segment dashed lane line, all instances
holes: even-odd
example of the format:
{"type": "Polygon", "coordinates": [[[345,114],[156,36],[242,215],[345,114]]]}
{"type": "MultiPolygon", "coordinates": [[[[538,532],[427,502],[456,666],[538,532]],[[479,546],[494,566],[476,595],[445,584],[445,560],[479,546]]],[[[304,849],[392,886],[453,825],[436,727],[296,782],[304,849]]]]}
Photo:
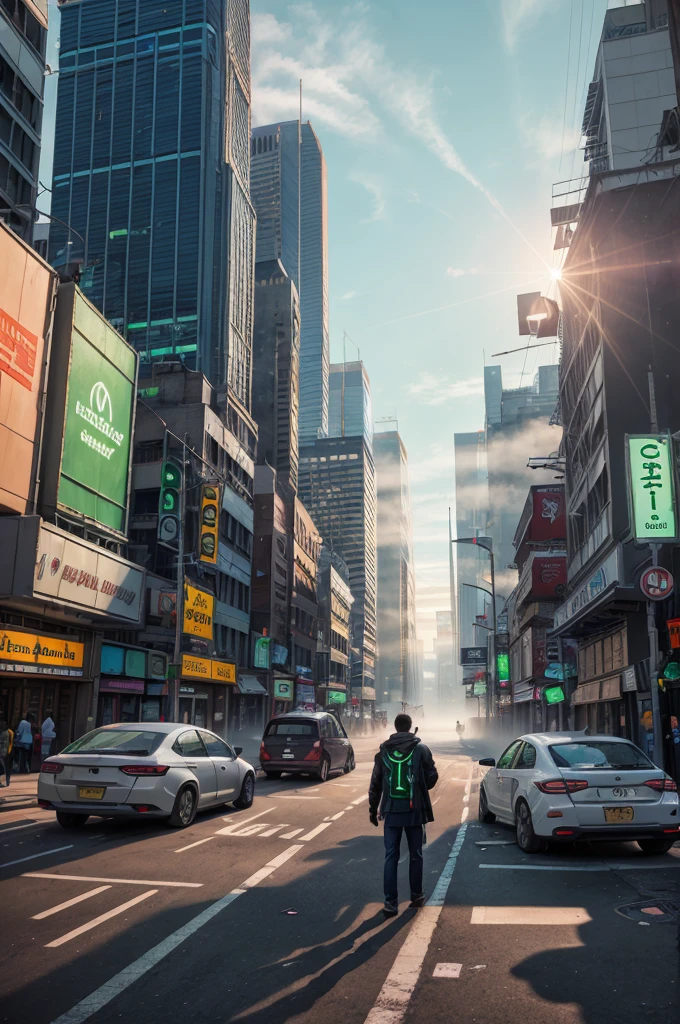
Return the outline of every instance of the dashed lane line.
{"type": "Polygon", "coordinates": [[[43,878],[63,880],[97,882],[131,885],[142,885],[147,886],[196,888],[203,887],[203,883],[187,882],[165,881],[136,880],[134,879],[72,875],[52,873],[26,873],[21,877],[36,878],[43,878]]]}
{"type": "Polygon", "coordinates": [[[176,850],[175,853],[180,853],[213,840],[216,836],[212,836],[202,839],[183,847],[176,850]]]}
{"type": "Polygon", "coordinates": [[[291,839],[297,836],[304,831],[304,828],[298,828],[282,835],[278,838],[287,839],[291,839]]]}
{"type": "Polygon", "coordinates": [[[0,864],[0,868],[5,868],[28,861],[56,854],[73,848],[73,844],[71,844],[66,846],[43,851],[35,854],[0,864]]]}
{"type": "Polygon", "coordinates": [[[330,826],[331,822],[324,822],[314,828],[305,835],[300,836],[300,841],[309,841],[315,837],[323,831],[330,826]]]}

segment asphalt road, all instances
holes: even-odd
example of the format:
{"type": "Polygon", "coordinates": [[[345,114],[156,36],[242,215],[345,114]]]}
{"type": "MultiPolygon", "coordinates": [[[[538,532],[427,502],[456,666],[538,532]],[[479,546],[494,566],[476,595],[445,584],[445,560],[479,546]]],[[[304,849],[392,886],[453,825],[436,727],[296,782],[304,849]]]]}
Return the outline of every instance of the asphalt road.
{"type": "Polygon", "coordinates": [[[428,830],[424,876],[431,903],[419,912],[407,910],[407,863],[401,864],[404,900],[399,917],[385,922],[382,915],[382,835],[368,823],[367,787],[376,741],[359,740],[356,772],[321,783],[310,780],[259,781],[253,809],[237,812],[229,808],[197,818],[189,829],[177,832],[154,822],[104,823],[93,818],[81,832],[65,832],[44,812],[0,822],[0,899],[3,945],[0,973],[0,1021],[15,1024],[113,1024],[125,1019],[140,1024],[199,1022],[377,1024],[467,1022],[541,1024],[668,1024],[680,1020],[679,970],[680,846],[664,857],[643,859],[633,843],[526,857],[520,853],[509,830],[476,822],[479,769],[471,756],[489,753],[443,740],[431,742],[441,777],[434,794],[436,822],[428,830]],[[616,910],[637,901],[645,909],[629,918],[616,910]],[[669,921],[650,908],[677,914],[669,921]]]}

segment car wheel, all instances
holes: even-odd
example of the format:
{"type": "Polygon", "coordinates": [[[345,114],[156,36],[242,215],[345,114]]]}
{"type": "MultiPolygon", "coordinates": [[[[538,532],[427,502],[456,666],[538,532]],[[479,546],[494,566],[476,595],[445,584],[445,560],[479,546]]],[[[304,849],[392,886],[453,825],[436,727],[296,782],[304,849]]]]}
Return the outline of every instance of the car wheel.
{"type": "Polygon", "coordinates": [[[520,849],[525,853],[531,854],[540,852],[544,846],[544,842],[541,838],[537,836],[534,830],[530,810],[528,805],[524,800],[520,800],[516,806],[516,827],[517,843],[520,849]]]}
{"type": "Polygon", "coordinates": [[[347,756],[347,758],[343,770],[344,774],[347,774],[355,769],[355,761],[354,754],[351,749],[347,756]]]}
{"type": "Polygon", "coordinates": [[[255,791],[255,780],[253,774],[249,773],[245,776],[239,796],[234,802],[234,807],[241,809],[247,809],[251,807],[253,803],[255,791]]]}
{"type": "Polygon", "coordinates": [[[483,786],[480,785],[479,796],[479,800],[478,817],[479,821],[490,824],[496,822],[496,815],[490,811],[483,786]]]}
{"type": "Polygon", "coordinates": [[[83,827],[88,819],[89,815],[60,811],[56,811],[56,818],[59,824],[64,828],[70,830],[78,829],[83,827]]]}
{"type": "Polygon", "coordinates": [[[197,798],[195,789],[192,786],[188,785],[182,788],[177,794],[172,812],[169,818],[169,824],[174,828],[186,828],[191,824],[195,816],[197,808],[197,798]]]}
{"type": "Polygon", "coordinates": [[[328,779],[330,768],[330,762],[328,758],[324,757],[321,763],[320,769],[318,775],[319,781],[324,782],[328,779]]]}
{"type": "Polygon", "coordinates": [[[282,775],[282,771],[271,771],[265,770],[265,775],[267,779],[276,780],[280,779],[282,775]]]}
{"type": "Polygon", "coordinates": [[[675,839],[649,839],[647,840],[638,840],[638,845],[642,853],[647,856],[656,855],[661,855],[669,852],[674,845],[676,841],[675,839]]]}

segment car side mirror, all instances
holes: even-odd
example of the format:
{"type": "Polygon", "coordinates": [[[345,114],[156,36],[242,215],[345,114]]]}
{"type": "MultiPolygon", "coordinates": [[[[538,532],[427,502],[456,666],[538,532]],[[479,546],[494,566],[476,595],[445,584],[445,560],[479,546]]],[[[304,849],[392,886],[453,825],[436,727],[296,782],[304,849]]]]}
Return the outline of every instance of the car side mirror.
{"type": "Polygon", "coordinates": [[[241,755],[243,750],[243,748],[239,746],[235,747],[234,746],[234,751],[237,757],[241,755]]]}
{"type": "Polygon", "coordinates": [[[494,758],[485,758],[478,761],[479,765],[486,767],[496,767],[496,762],[494,758]]]}

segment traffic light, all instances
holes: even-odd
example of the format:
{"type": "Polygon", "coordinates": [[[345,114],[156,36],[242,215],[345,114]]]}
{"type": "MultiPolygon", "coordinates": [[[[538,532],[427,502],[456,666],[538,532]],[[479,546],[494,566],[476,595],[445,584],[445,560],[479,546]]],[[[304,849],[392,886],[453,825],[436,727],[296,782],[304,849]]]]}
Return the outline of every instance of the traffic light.
{"type": "Polygon", "coordinates": [[[218,555],[219,522],[221,502],[221,492],[218,484],[203,484],[201,488],[199,560],[205,563],[216,564],[218,555]]]}
{"type": "Polygon", "coordinates": [[[161,473],[161,485],[159,503],[159,512],[157,538],[160,543],[175,549],[179,546],[181,503],[180,497],[183,479],[182,469],[175,461],[167,460],[162,464],[161,473]]]}

